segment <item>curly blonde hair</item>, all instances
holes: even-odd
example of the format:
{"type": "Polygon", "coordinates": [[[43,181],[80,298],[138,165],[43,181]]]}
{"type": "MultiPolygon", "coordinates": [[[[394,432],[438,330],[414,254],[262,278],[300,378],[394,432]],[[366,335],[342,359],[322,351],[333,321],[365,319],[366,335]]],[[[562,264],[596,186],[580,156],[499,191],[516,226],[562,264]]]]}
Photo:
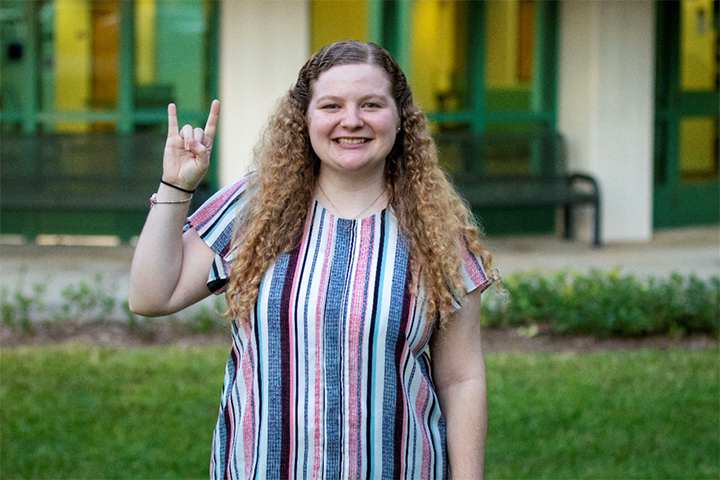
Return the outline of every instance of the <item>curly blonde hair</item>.
{"type": "Polygon", "coordinates": [[[476,255],[480,257],[487,272],[491,272],[491,256],[479,239],[479,230],[469,209],[456,193],[438,164],[437,152],[424,113],[414,104],[411,91],[404,74],[387,51],[375,44],[350,40],[332,43],[317,51],[300,70],[296,84],[281,98],[254,152],[255,174],[249,178],[250,201],[237,229],[233,242],[236,253],[226,293],[230,316],[238,322],[246,321],[255,304],[261,279],[271,264],[280,253],[289,251],[299,243],[317,181],[320,162],[311,146],[306,119],[307,109],[311,99],[313,83],[321,73],[337,65],[358,64],[372,64],[378,66],[387,74],[400,117],[402,128],[386,161],[385,174],[391,205],[398,220],[400,231],[407,238],[414,294],[418,292],[420,271],[429,309],[444,327],[449,316],[453,300],[466,292],[461,272],[461,240],[476,255]]]}

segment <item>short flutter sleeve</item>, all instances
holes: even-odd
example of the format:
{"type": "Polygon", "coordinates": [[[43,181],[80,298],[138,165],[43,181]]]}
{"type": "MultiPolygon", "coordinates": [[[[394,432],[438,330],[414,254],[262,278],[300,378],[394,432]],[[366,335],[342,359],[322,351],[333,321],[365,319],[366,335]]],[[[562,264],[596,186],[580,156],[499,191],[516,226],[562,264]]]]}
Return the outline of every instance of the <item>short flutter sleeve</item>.
{"type": "Polygon", "coordinates": [[[202,239],[216,254],[209,273],[207,285],[212,293],[219,294],[224,291],[228,281],[230,272],[230,266],[234,255],[234,251],[231,246],[238,210],[246,203],[246,190],[248,177],[245,176],[222,189],[205,202],[202,206],[189,217],[186,229],[194,228],[202,239]]]}
{"type": "MultiPolygon", "coordinates": [[[[480,287],[481,292],[487,289],[493,282],[493,278],[488,275],[483,265],[482,257],[477,256],[470,251],[465,240],[460,239],[462,259],[461,273],[464,279],[466,294],[480,287]]],[[[455,311],[461,307],[461,300],[455,296],[450,310],[455,311]]]]}

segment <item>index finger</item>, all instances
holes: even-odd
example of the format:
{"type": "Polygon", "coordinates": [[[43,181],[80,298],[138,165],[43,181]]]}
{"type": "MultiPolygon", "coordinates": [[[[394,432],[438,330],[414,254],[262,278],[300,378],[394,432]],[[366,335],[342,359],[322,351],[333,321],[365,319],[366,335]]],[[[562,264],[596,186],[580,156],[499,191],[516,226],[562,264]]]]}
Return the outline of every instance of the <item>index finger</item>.
{"type": "Polygon", "coordinates": [[[174,103],[170,103],[168,106],[168,136],[179,135],[177,118],[176,107],[174,103]]]}
{"type": "Polygon", "coordinates": [[[212,139],[216,131],[219,119],[220,103],[218,99],[213,100],[207,122],[205,127],[204,132],[206,136],[212,139]]]}

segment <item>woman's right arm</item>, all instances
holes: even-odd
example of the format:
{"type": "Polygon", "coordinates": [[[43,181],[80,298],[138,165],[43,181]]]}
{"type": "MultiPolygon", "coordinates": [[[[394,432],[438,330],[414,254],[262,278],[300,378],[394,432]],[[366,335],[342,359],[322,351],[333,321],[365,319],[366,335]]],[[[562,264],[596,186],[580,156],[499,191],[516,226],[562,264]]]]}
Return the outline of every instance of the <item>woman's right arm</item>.
{"type": "MultiPolygon", "coordinates": [[[[215,253],[192,228],[182,233],[188,211],[188,203],[163,203],[187,200],[191,195],[161,183],[158,188],[155,207],[151,208],[134,253],[130,277],[129,306],[132,312],[148,316],[167,315],[178,311],[208,296],[210,292],[206,284],[211,264],[215,253]]],[[[168,105],[168,134],[163,159],[163,180],[186,190],[194,190],[201,181],[207,170],[218,120],[220,104],[216,99],[212,104],[205,130],[186,125],[179,131],[175,105],[168,105]]]]}

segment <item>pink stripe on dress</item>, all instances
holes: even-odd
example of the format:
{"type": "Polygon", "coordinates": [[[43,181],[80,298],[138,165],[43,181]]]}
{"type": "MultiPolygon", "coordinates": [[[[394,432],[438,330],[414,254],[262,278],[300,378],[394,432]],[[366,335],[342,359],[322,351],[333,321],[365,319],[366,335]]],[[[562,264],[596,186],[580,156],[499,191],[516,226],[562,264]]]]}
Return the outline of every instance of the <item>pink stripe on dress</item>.
{"type": "Polygon", "coordinates": [[[362,380],[362,354],[357,354],[358,349],[362,350],[364,325],[363,310],[367,303],[365,292],[371,266],[370,257],[374,223],[372,217],[361,220],[360,228],[358,253],[356,265],[358,264],[352,286],[353,295],[351,300],[349,312],[348,357],[349,366],[348,385],[349,390],[348,397],[349,412],[348,410],[349,434],[348,448],[349,458],[348,473],[350,478],[357,478],[362,469],[362,459],[357,459],[361,441],[362,419],[362,388],[360,384],[362,380]]]}
{"type": "MultiPolygon", "coordinates": [[[[429,459],[430,444],[427,433],[424,426],[418,426],[421,435],[422,449],[421,480],[430,479],[431,468],[429,459]]],[[[423,377],[417,395],[415,408],[416,410],[416,418],[420,419],[425,418],[429,395],[427,382],[423,377]]]]}
{"type": "MultiPolygon", "coordinates": [[[[324,420],[321,416],[320,407],[322,400],[322,386],[325,382],[320,380],[323,376],[322,362],[323,354],[322,341],[323,337],[322,330],[323,326],[321,321],[316,321],[315,327],[315,377],[314,394],[315,398],[314,421],[315,434],[314,439],[313,472],[313,478],[321,478],[324,461],[324,447],[322,440],[324,437],[324,420]]],[[[319,285],[319,291],[324,292],[326,288],[327,278],[329,269],[329,261],[332,255],[332,243],[334,228],[334,218],[332,214],[328,214],[327,222],[326,243],[319,285]]],[[[315,319],[323,319],[323,302],[317,302],[315,319]]]]}
{"type": "MultiPolygon", "coordinates": [[[[293,276],[292,286],[287,307],[288,309],[288,331],[291,338],[288,339],[288,344],[290,349],[289,356],[290,385],[289,391],[290,395],[289,424],[291,427],[289,431],[289,445],[295,445],[297,441],[295,437],[298,413],[295,408],[295,400],[293,397],[298,394],[297,370],[295,362],[298,345],[298,340],[295,336],[295,326],[298,321],[295,316],[297,291],[301,284],[302,264],[303,253],[308,247],[307,243],[311,237],[308,233],[308,229],[312,228],[312,204],[307,215],[302,238],[302,242],[299,247],[298,258],[293,276]]],[[[291,466],[294,459],[290,458],[291,466]]],[[[294,448],[290,450],[294,453],[294,448]]]]}
{"type": "MultiPolygon", "coordinates": [[[[256,443],[255,438],[255,411],[254,370],[255,369],[254,360],[255,355],[252,342],[248,342],[247,348],[241,362],[246,395],[245,408],[242,413],[242,422],[244,457],[244,464],[246,469],[251,468],[254,464],[254,447],[256,443]]],[[[251,338],[252,333],[252,329],[249,322],[245,322],[242,326],[246,338],[251,338]]]]}
{"type": "Polygon", "coordinates": [[[468,250],[466,242],[464,238],[461,239],[463,259],[466,271],[470,279],[474,285],[481,285],[487,281],[486,275],[478,267],[478,259],[468,250]]]}
{"type": "Polygon", "coordinates": [[[222,190],[213,198],[204,204],[202,209],[200,209],[192,215],[192,220],[191,224],[193,227],[198,226],[203,226],[206,222],[217,214],[217,212],[222,210],[229,198],[235,195],[238,190],[243,187],[247,180],[246,176],[229,187],[222,190]]]}

